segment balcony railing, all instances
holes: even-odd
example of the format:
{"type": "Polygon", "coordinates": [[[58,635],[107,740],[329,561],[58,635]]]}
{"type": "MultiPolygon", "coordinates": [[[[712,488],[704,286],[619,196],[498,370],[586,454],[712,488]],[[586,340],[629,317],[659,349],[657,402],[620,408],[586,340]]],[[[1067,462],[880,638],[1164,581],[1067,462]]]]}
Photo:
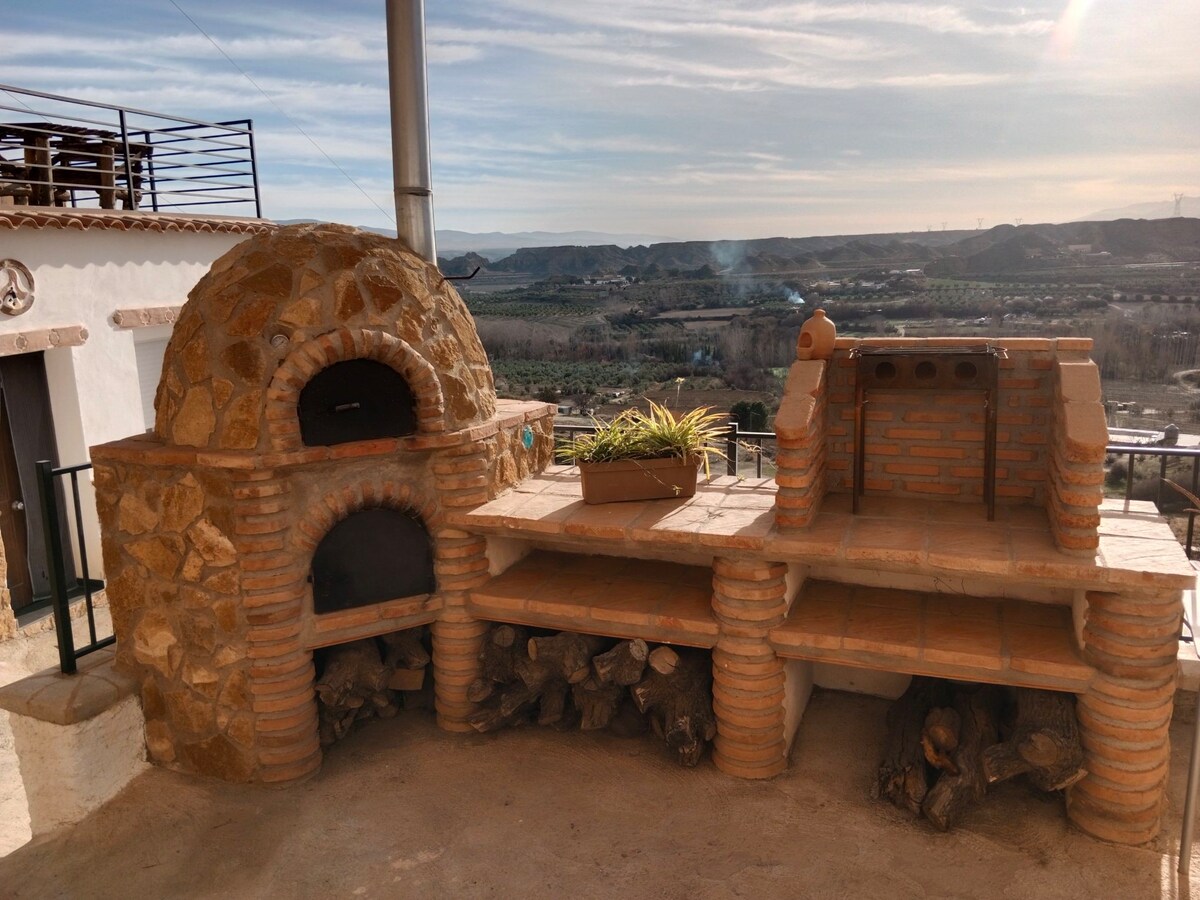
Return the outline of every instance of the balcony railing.
{"type": "Polygon", "coordinates": [[[77,207],[178,212],[221,204],[223,214],[262,217],[252,127],[250,119],[214,123],[76,99],[0,84],[0,206],[77,207]]]}

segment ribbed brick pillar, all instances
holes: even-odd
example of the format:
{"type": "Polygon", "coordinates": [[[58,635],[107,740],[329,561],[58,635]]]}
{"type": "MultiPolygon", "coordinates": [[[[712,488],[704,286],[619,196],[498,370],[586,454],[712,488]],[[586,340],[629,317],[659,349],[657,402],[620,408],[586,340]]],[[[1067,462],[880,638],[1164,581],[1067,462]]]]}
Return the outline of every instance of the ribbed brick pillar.
{"type": "Polygon", "coordinates": [[[783,772],[787,765],[784,726],[785,673],[783,663],[768,643],[769,629],[783,622],[786,613],[785,594],[786,564],[719,558],[714,559],[713,608],[720,625],[720,634],[713,655],[713,705],[718,727],[712,756],[717,767],[729,774],[746,778],[767,778],[783,772]]]}
{"type": "Polygon", "coordinates": [[[488,565],[485,539],[456,529],[441,529],[435,539],[435,570],[444,607],[432,627],[432,647],[437,722],[443,730],[463,732],[472,730],[466,719],[475,707],[467,698],[467,689],[480,673],[479,653],[488,624],[473,617],[466,610],[467,592],[488,579],[488,565]]]}
{"type": "Polygon", "coordinates": [[[1181,624],[1182,605],[1178,596],[1166,599],[1088,591],[1089,612],[1084,632],[1085,657],[1099,671],[1088,692],[1079,698],[1078,713],[1088,775],[1068,791],[1068,816],[1083,830],[1102,839],[1125,844],[1139,844],[1151,840],[1159,832],[1170,752],[1168,735],[1177,676],[1177,642],[1181,624]]]}
{"type": "Polygon", "coordinates": [[[298,565],[294,554],[285,547],[284,535],[289,521],[290,481],[271,470],[259,470],[239,475],[233,491],[235,503],[235,532],[242,571],[241,588],[246,630],[250,701],[254,716],[260,779],[269,782],[286,782],[305,777],[320,768],[322,756],[318,738],[318,714],[313,690],[314,672],[311,652],[301,645],[301,608],[305,592],[305,566],[298,565]]]}

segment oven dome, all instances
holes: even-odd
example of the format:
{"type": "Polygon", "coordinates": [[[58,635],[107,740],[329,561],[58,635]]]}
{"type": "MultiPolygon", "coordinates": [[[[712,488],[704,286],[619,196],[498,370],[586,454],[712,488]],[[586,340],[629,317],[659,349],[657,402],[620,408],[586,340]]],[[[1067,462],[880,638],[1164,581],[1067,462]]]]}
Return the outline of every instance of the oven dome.
{"type": "Polygon", "coordinates": [[[284,227],[241,243],[219,259],[192,290],[176,324],[166,352],[156,399],[156,433],[166,444],[216,450],[269,450],[279,442],[271,436],[292,426],[279,423],[279,396],[301,391],[307,377],[339,360],[373,359],[394,367],[425,397],[417,433],[459,430],[486,422],[495,412],[495,394],[491,370],[471,317],[459,295],[434,266],[418,257],[399,241],[341,225],[307,224],[284,227]]]}

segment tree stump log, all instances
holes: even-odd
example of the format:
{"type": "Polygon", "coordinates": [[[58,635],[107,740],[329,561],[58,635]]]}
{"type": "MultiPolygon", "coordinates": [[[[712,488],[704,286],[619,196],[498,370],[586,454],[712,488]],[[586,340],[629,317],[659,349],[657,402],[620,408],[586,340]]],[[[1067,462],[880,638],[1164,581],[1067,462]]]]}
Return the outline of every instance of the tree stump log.
{"type": "Polygon", "coordinates": [[[1084,758],[1073,696],[1059,692],[1017,688],[1016,693],[1016,714],[1014,726],[1007,740],[987,748],[983,754],[983,769],[988,783],[998,782],[1023,774],[1037,787],[1044,791],[1062,790],[1085,776],[1084,758]]]}
{"type": "Polygon", "coordinates": [[[672,652],[676,660],[667,675],[652,666],[641,682],[631,689],[631,695],[639,711],[648,715],[656,731],[676,753],[681,766],[696,766],[707,744],[716,735],[716,724],[712,706],[712,666],[709,654],[696,651],[672,652]]]}
{"type": "Polygon", "coordinates": [[[931,709],[948,706],[951,700],[951,693],[947,682],[923,676],[914,676],[904,694],[893,703],[887,714],[888,732],[873,794],[919,816],[929,783],[925,754],[921,739],[926,720],[931,709]]]}
{"type": "Polygon", "coordinates": [[[323,670],[315,684],[319,713],[319,738],[324,747],[344,737],[356,720],[380,714],[387,716],[394,715],[397,708],[387,687],[392,673],[383,662],[375,639],[365,639],[328,648],[325,652],[323,670]]]}
{"type": "Polygon", "coordinates": [[[1000,690],[989,684],[972,689],[961,685],[955,693],[954,706],[961,723],[958,745],[951,755],[956,773],[945,772],[927,792],[921,806],[922,813],[939,830],[946,831],[953,827],[970,808],[982,800],[985,794],[987,781],[983,769],[983,751],[997,741],[1000,698],[1000,690]]]}
{"type": "Polygon", "coordinates": [[[641,680],[649,654],[649,648],[645,641],[639,638],[620,642],[610,650],[594,657],[592,662],[595,679],[601,685],[633,686],[641,680]]]}

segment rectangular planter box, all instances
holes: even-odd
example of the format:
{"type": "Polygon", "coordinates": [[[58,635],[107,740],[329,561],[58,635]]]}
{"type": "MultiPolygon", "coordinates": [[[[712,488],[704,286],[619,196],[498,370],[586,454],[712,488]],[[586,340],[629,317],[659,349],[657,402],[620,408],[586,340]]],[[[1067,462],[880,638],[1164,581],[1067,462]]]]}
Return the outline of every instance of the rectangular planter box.
{"type": "Polygon", "coordinates": [[[579,463],[584,501],[590,504],[637,500],[692,497],[695,492],[699,463],[698,459],[665,458],[592,463],[579,463]]]}

